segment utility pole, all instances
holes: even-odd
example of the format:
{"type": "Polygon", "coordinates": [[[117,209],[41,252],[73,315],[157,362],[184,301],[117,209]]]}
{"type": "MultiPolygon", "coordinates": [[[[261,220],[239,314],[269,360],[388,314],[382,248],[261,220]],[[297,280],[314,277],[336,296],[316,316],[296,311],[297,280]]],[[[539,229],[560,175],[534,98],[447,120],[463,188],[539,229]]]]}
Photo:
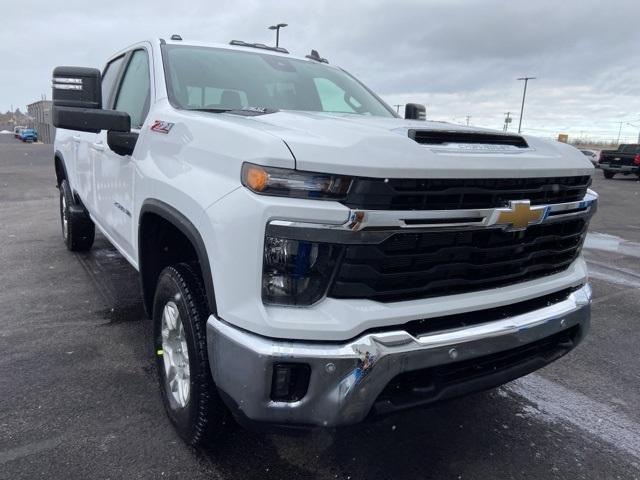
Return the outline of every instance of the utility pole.
{"type": "Polygon", "coordinates": [[[471,117],[471,115],[466,115],[466,125],[469,126],[469,122],[471,117]]]}
{"type": "Polygon", "coordinates": [[[392,106],[396,107],[396,112],[399,113],[399,110],[402,105],[403,104],[395,104],[392,106]]]}
{"type": "Polygon", "coordinates": [[[508,127],[511,122],[512,122],[512,118],[510,117],[511,113],[512,112],[506,112],[505,115],[506,115],[504,123],[503,131],[506,132],[508,131],[508,127]]]}
{"type": "Polygon", "coordinates": [[[517,79],[517,80],[522,81],[524,81],[524,87],[522,101],[520,116],[519,122],[518,133],[521,133],[521,129],[523,114],[526,95],[528,81],[531,80],[536,79],[536,77],[522,77],[517,79]]]}
{"type": "Polygon", "coordinates": [[[276,30],[276,47],[279,47],[279,33],[280,29],[285,27],[289,25],[284,23],[281,23],[267,27],[271,30],[276,30]]]}
{"type": "Polygon", "coordinates": [[[624,122],[619,122],[619,130],[617,140],[616,142],[619,146],[621,133],[622,126],[624,122]]]}

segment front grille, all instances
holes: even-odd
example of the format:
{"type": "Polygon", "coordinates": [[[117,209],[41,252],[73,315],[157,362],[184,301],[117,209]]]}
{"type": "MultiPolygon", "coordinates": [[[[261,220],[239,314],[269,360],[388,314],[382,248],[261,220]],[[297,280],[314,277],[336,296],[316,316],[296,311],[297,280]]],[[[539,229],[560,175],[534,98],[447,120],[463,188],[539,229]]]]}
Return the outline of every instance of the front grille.
{"type": "Polygon", "coordinates": [[[329,297],[368,299],[384,302],[389,302],[464,293],[498,287],[539,278],[565,270],[577,257],[586,233],[587,223],[582,217],[569,220],[531,226],[525,230],[508,232],[500,229],[485,229],[435,232],[395,233],[382,243],[375,245],[347,245],[330,291],[329,297]]]}
{"type": "Polygon", "coordinates": [[[590,176],[572,176],[568,177],[478,179],[386,179],[364,178],[356,179],[342,203],[352,208],[391,210],[437,210],[460,209],[495,208],[507,206],[510,200],[530,200],[532,205],[550,204],[579,201],[584,197],[591,182],[590,176]]]}

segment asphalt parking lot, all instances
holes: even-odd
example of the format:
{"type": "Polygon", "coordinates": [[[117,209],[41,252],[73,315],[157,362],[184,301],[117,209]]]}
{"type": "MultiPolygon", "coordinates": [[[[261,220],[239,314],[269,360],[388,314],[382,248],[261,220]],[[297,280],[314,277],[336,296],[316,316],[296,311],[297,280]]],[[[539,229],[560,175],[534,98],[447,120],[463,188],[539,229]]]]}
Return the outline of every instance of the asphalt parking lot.
{"type": "Polygon", "coordinates": [[[596,171],[593,188],[601,194],[600,207],[585,248],[595,294],[591,333],[576,351],[543,370],[496,390],[467,397],[427,409],[410,411],[363,425],[335,430],[319,430],[300,437],[252,433],[235,427],[217,447],[197,450],[186,447],[169,426],[158,394],[148,336],[149,325],[142,312],[136,273],[100,235],[89,254],[72,254],[66,250],[61,239],[51,146],[21,144],[10,135],[0,135],[0,405],[0,479],[64,478],[317,479],[509,479],[640,479],[640,222],[640,183],[634,176],[606,180],[596,171]]]}

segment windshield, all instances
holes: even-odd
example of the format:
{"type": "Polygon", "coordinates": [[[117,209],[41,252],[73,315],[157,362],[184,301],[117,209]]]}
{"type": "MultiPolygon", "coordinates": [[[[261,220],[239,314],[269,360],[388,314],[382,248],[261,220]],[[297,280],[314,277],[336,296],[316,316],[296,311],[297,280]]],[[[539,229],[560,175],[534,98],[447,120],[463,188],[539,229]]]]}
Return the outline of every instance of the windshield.
{"type": "Polygon", "coordinates": [[[386,105],[355,79],[341,70],[324,64],[262,53],[204,47],[167,45],[165,60],[169,98],[175,106],[185,109],[230,110],[258,108],[357,114],[390,117],[395,116],[386,105]]]}

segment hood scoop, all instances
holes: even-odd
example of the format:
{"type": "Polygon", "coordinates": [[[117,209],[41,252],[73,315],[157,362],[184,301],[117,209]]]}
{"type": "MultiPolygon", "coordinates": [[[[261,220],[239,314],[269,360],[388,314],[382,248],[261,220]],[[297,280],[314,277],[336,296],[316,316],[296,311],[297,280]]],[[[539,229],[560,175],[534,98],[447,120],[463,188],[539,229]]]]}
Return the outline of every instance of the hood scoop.
{"type": "Polygon", "coordinates": [[[428,145],[465,144],[510,146],[520,148],[528,148],[528,145],[524,138],[518,135],[461,131],[443,131],[410,129],[407,135],[418,143],[428,145]]]}

